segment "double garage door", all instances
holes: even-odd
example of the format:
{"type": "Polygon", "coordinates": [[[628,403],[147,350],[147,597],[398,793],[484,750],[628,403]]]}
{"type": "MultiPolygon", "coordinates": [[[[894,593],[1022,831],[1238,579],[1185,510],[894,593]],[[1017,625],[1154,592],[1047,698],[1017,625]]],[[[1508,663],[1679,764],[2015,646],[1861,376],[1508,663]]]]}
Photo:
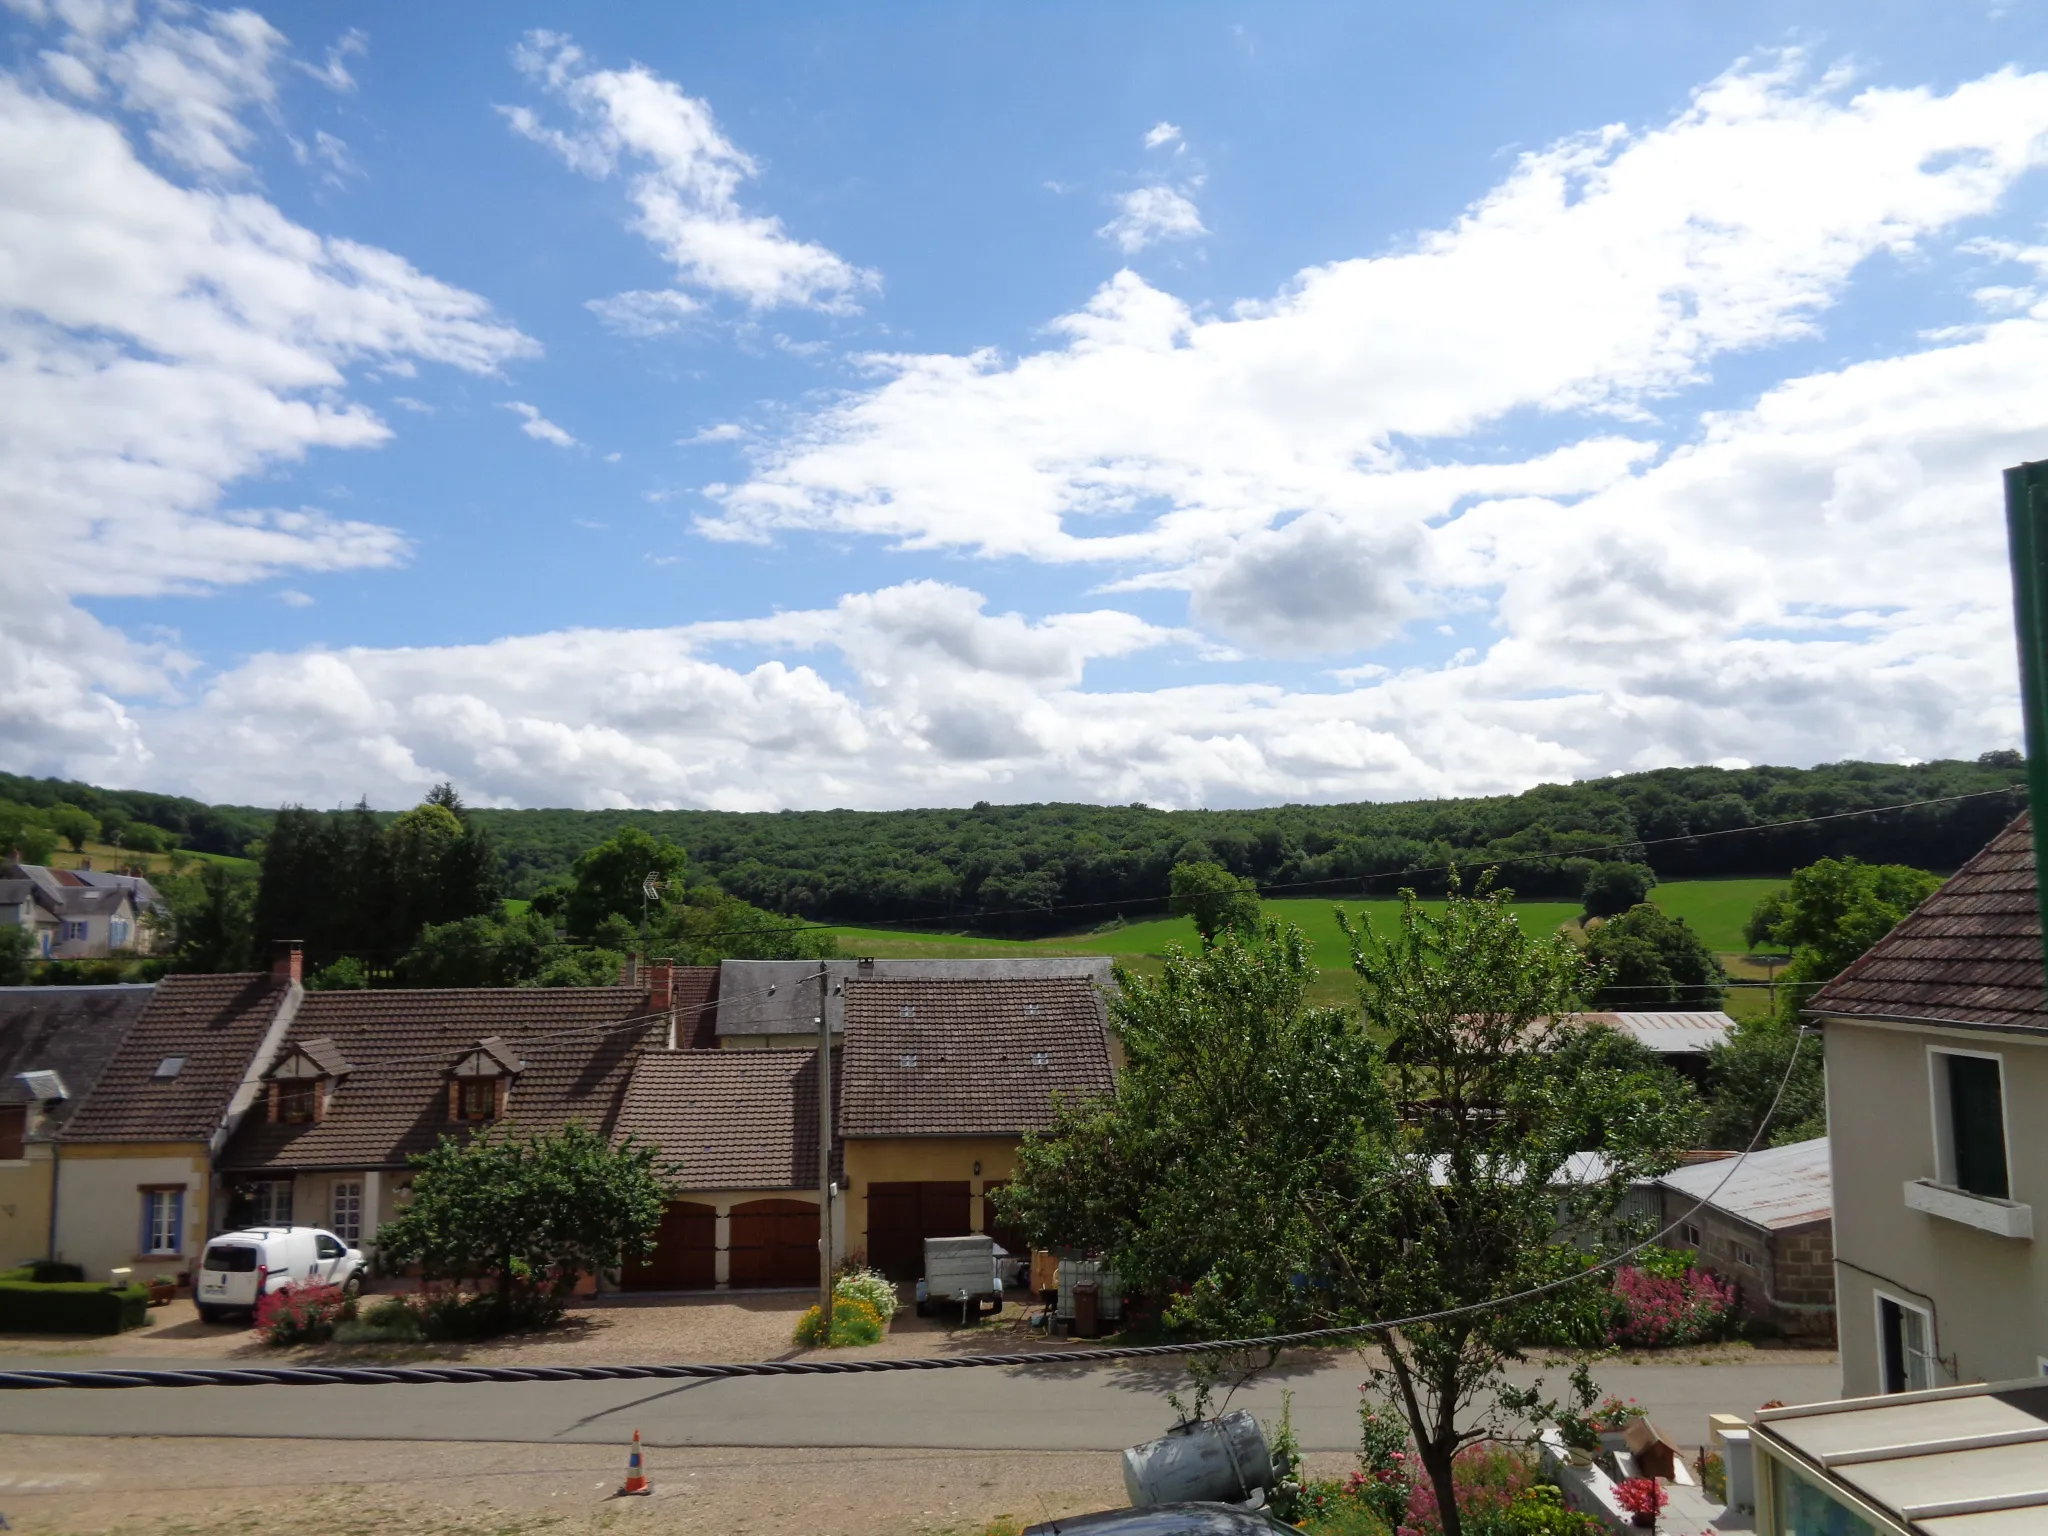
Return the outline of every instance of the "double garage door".
{"type": "Polygon", "coordinates": [[[867,1197],[868,1263],[894,1281],[916,1280],[923,1274],[923,1240],[928,1237],[962,1236],[971,1234],[971,1186],[964,1181],[869,1183],[867,1197]]]}
{"type": "MultiPolygon", "coordinates": [[[[814,1203],[772,1198],[735,1204],[729,1216],[728,1284],[736,1288],[816,1285],[818,1278],[818,1208],[814,1203]]],[[[710,1289],[716,1282],[716,1212],[710,1205],[684,1201],[670,1202],[656,1232],[654,1253],[627,1266],[621,1281],[627,1290],[710,1289]]]]}

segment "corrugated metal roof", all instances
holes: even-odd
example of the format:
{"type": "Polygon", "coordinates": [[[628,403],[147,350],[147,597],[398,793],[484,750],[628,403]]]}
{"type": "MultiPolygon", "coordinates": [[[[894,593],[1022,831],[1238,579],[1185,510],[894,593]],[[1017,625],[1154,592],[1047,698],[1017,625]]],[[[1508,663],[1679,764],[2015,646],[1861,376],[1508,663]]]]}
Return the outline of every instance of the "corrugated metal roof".
{"type": "Polygon", "coordinates": [[[1723,1011],[1647,1011],[1589,1012],[1574,1016],[1587,1023],[1612,1028],[1632,1036],[1647,1048],[1661,1055],[1703,1054],[1726,1039],[1735,1021],[1723,1011]]]}
{"type": "Polygon", "coordinates": [[[1779,1229],[1832,1217],[1832,1188],[1828,1138],[1824,1137],[1750,1153],[1731,1169],[1732,1159],[1722,1159],[1679,1168],[1654,1182],[1694,1199],[1704,1199],[1708,1206],[1765,1229],[1779,1229]]]}
{"type": "Polygon", "coordinates": [[[1756,1438],[1815,1482],[1833,1482],[1923,1536],[2011,1536],[2048,1529],[2048,1383],[2019,1381],[1761,1411],[1753,1427],[1756,1438]]]}
{"type": "Polygon", "coordinates": [[[774,961],[724,960],[719,967],[716,1036],[816,1035],[820,967],[828,974],[826,1010],[833,1033],[844,1030],[844,996],[832,993],[833,985],[854,979],[936,981],[996,981],[1083,978],[1106,990],[1113,986],[1113,959],[1105,956],[1048,957],[1032,956],[961,959],[878,959],[868,962],[852,959],[774,961]]]}

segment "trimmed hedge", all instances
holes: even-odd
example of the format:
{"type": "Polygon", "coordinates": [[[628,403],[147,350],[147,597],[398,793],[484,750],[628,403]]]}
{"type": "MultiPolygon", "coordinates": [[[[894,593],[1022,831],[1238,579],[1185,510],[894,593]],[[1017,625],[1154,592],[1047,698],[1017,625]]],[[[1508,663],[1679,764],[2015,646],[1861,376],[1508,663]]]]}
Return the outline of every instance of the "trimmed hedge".
{"type": "Polygon", "coordinates": [[[114,1287],[82,1282],[47,1284],[15,1280],[0,1280],[0,1332],[17,1332],[106,1335],[141,1326],[146,1321],[149,1293],[145,1286],[114,1287]]]}

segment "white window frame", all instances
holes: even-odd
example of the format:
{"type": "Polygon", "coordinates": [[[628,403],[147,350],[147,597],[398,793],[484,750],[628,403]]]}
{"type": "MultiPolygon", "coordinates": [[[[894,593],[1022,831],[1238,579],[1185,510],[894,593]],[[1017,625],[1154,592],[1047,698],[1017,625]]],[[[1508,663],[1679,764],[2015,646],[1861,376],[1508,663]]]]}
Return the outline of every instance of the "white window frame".
{"type": "Polygon", "coordinates": [[[185,1188],[180,1187],[142,1190],[142,1257],[175,1257],[183,1254],[183,1237],[185,1188]],[[159,1238],[168,1238],[168,1247],[160,1243],[159,1238]]]}
{"type": "Polygon", "coordinates": [[[1925,1384],[1917,1387],[1913,1383],[1910,1357],[1905,1363],[1905,1392],[1930,1389],[1937,1385],[1936,1376],[1939,1360],[1932,1309],[1898,1295],[1873,1288],[1873,1323],[1876,1337],[1880,1395],[1890,1395],[1884,1381],[1887,1374],[1887,1352],[1883,1309],[1886,1302],[1896,1306],[1904,1313],[1913,1313],[1922,1319],[1927,1347],[1922,1356],[1925,1362],[1925,1384]]]}
{"type": "Polygon", "coordinates": [[[294,1181],[290,1179],[261,1179],[253,1181],[254,1187],[262,1192],[258,1199],[258,1218],[255,1224],[260,1227],[289,1226],[294,1219],[296,1206],[294,1181]],[[283,1191],[282,1199],[287,1209],[281,1218],[277,1211],[279,1189],[283,1191]]]}
{"type": "Polygon", "coordinates": [[[1982,1199],[1996,1198],[1961,1190],[1955,1155],[1954,1129],[1950,1111],[1951,1099],[1946,1062],[1935,1058],[1962,1057],[1990,1060],[1996,1064],[1999,1072],[2001,1132],[2006,1172],[2008,1202],[2024,1203],[2018,1191],[2017,1169],[2012,1156],[2009,1092],[2005,1058],[2002,1052],[1972,1049],[1949,1044],[1931,1044],[1927,1046],[1929,1087],[1937,1184],[1982,1199]]]}
{"type": "Polygon", "coordinates": [[[330,1230],[348,1246],[356,1246],[362,1241],[365,1191],[365,1180],[357,1179],[336,1179],[330,1186],[329,1206],[330,1230]],[[353,1208],[353,1222],[344,1222],[344,1212],[349,1205],[353,1208]]]}
{"type": "Polygon", "coordinates": [[[123,947],[128,943],[130,925],[126,919],[114,918],[109,921],[109,942],[111,947],[123,947]]]}

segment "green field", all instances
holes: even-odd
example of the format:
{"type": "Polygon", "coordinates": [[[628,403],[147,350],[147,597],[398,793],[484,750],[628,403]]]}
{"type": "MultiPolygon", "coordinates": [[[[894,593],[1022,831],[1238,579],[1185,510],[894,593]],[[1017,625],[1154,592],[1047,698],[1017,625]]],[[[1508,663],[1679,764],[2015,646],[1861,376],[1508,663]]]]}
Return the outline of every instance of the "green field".
{"type": "Polygon", "coordinates": [[[1742,931],[1753,907],[1765,894],[1786,888],[1787,880],[1779,878],[1735,878],[1676,882],[1660,885],[1652,889],[1651,900],[1669,915],[1683,919],[1710,948],[1720,953],[1741,953],[1747,949],[1742,931]]]}

